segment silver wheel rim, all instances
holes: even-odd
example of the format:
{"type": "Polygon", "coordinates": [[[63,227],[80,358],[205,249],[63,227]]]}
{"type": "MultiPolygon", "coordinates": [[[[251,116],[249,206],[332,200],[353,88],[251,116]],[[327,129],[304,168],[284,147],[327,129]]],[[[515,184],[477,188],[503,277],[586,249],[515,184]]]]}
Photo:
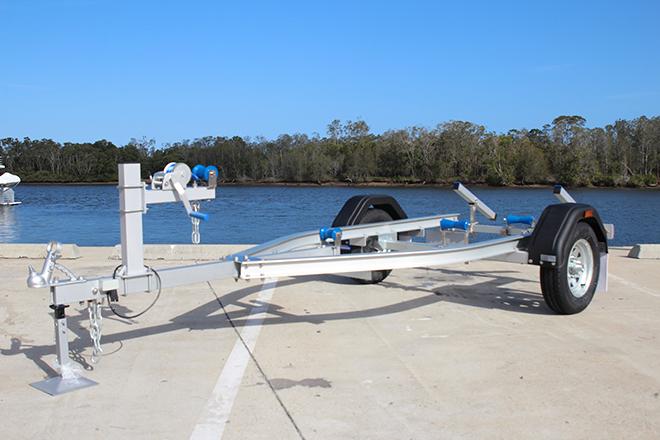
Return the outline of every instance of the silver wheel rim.
{"type": "Polygon", "coordinates": [[[593,256],[593,252],[588,241],[584,239],[579,239],[574,244],[569,254],[567,273],[568,284],[572,295],[577,298],[583,297],[586,293],[591,283],[593,276],[593,269],[594,263],[593,256]]]}

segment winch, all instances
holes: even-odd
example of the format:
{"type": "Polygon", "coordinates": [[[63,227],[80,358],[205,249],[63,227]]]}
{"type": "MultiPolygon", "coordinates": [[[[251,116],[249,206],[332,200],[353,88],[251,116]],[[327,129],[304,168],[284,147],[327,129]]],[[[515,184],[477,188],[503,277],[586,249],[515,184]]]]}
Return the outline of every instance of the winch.
{"type": "Polygon", "coordinates": [[[192,181],[192,187],[196,188],[203,185],[208,189],[215,189],[217,185],[217,180],[219,172],[217,167],[212,165],[208,166],[198,164],[191,170],[187,164],[183,163],[170,162],[164,167],[163,171],[159,171],[153,174],[151,181],[151,191],[173,191],[182,203],[188,215],[191,219],[192,227],[192,244],[199,244],[201,239],[199,224],[201,220],[207,221],[209,217],[208,214],[199,212],[200,206],[198,199],[190,199],[186,189],[192,181]]]}

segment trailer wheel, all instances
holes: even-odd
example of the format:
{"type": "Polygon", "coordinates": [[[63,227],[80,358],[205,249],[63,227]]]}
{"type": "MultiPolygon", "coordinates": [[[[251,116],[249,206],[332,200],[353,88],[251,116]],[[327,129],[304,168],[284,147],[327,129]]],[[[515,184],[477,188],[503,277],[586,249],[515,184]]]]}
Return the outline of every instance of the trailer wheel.
{"type": "Polygon", "coordinates": [[[592,300],[598,281],[600,265],[600,258],[597,238],[591,226],[584,222],[579,222],[575,227],[571,236],[566,242],[565,247],[562,253],[564,261],[557,261],[556,267],[540,267],[540,274],[541,288],[545,302],[555,313],[567,315],[578,313],[585,309],[592,300]]]}
{"type": "MultiPolygon", "coordinates": [[[[375,208],[369,208],[367,212],[359,222],[358,224],[378,223],[383,222],[388,222],[393,220],[390,214],[381,209],[375,208]]],[[[380,251],[381,249],[378,243],[378,238],[375,236],[367,238],[366,246],[362,247],[352,246],[350,252],[351,253],[368,253],[380,251]]],[[[384,280],[391,272],[391,270],[380,270],[376,271],[371,271],[371,280],[366,280],[362,278],[354,278],[359,281],[368,284],[376,284],[384,280]]]]}

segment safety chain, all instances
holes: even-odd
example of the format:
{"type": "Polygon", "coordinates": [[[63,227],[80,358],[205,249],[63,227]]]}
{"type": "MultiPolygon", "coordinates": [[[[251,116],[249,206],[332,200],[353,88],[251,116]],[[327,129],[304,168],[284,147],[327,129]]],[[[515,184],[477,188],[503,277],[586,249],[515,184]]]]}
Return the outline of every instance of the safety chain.
{"type": "Polygon", "coordinates": [[[88,301],[88,311],[90,323],[89,331],[93,346],[91,362],[95,364],[99,362],[103,352],[101,345],[102,325],[102,315],[101,310],[103,299],[99,300],[88,301]]]}
{"type": "MultiPolygon", "coordinates": [[[[200,218],[191,217],[192,227],[192,244],[199,244],[201,239],[200,230],[200,218]]],[[[199,212],[200,208],[200,202],[191,202],[191,207],[194,212],[199,212]]]]}

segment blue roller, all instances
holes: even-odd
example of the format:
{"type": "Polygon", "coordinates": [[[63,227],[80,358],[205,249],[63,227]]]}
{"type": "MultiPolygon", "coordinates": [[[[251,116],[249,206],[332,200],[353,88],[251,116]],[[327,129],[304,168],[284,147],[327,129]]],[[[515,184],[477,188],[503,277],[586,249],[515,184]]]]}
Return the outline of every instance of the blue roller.
{"type": "Polygon", "coordinates": [[[191,217],[199,219],[203,221],[207,221],[209,217],[209,215],[204,213],[193,211],[189,214],[191,217]]]}
{"type": "Polygon", "coordinates": [[[470,226],[470,222],[467,220],[459,220],[441,219],[440,224],[441,229],[444,230],[451,229],[455,229],[468,230],[470,226]]]}
{"type": "Polygon", "coordinates": [[[321,240],[321,241],[325,241],[328,239],[336,240],[337,238],[337,234],[339,234],[342,232],[341,228],[337,227],[331,228],[324,227],[319,229],[319,236],[321,240]]]}
{"type": "Polygon", "coordinates": [[[508,224],[525,224],[530,226],[533,225],[534,221],[535,220],[533,216],[529,215],[507,215],[504,220],[508,224]]]}
{"type": "Polygon", "coordinates": [[[206,166],[199,164],[197,164],[191,169],[193,177],[197,180],[204,180],[204,176],[206,171],[206,166]]]}
{"type": "Polygon", "coordinates": [[[219,171],[217,167],[213,165],[210,165],[206,167],[204,173],[204,180],[208,182],[211,170],[212,171],[214,171],[216,176],[219,177],[219,171]]]}

